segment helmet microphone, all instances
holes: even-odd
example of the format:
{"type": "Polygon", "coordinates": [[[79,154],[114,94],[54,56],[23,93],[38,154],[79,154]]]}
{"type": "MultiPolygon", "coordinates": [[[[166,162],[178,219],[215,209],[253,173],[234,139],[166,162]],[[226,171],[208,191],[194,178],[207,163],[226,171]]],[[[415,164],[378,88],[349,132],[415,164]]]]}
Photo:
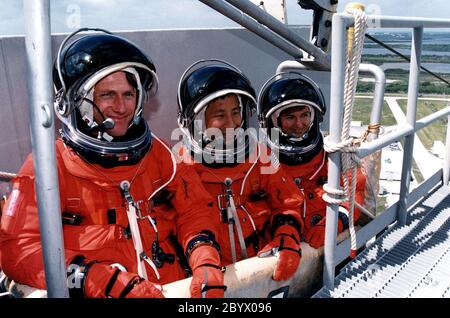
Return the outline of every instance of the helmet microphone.
{"type": "Polygon", "coordinates": [[[111,129],[114,128],[115,124],[115,121],[111,118],[107,117],[109,118],[107,118],[98,126],[103,126],[105,130],[111,129]]]}
{"type": "Polygon", "coordinates": [[[88,132],[96,132],[94,131],[104,132],[107,130],[114,128],[115,124],[115,121],[111,118],[107,117],[101,124],[95,126],[88,129],[88,132]]]}

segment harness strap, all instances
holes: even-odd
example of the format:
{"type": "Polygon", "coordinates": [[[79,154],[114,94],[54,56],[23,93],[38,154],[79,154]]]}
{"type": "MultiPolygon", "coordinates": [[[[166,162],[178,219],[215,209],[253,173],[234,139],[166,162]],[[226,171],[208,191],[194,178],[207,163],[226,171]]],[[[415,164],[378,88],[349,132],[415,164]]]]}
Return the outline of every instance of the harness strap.
{"type": "Polygon", "coordinates": [[[232,262],[235,263],[237,262],[236,252],[235,248],[234,229],[234,221],[232,213],[230,208],[228,206],[227,208],[228,228],[228,232],[229,236],[230,246],[232,257],[232,262]]]}
{"type": "Polygon", "coordinates": [[[285,250],[294,251],[292,252],[298,253],[301,258],[302,254],[302,251],[300,247],[297,251],[297,249],[294,249],[289,247],[285,247],[284,244],[284,237],[289,237],[293,238],[296,242],[298,245],[298,242],[293,235],[281,234],[280,245],[278,249],[278,251],[285,250]]]}
{"type": "Polygon", "coordinates": [[[240,207],[247,215],[252,225],[253,231],[253,233],[246,238],[245,237],[245,241],[246,247],[250,246],[250,244],[252,244],[256,253],[257,252],[259,251],[259,234],[254,221],[251,215],[244,206],[245,205],[241,205],[240,207]]]}
{"type": "MultiPolygon", "coordinates": [[[[232,214],[235,221],[240,248],[241,252],[241,259],[247,259],[248,257],[247,251],[246,248],[245,240],[240,222],[239,218],[237,214],[236,207],[232,196],[230,196],[229,199],[229,205],[228,209],[231,210],[231,214],[232,214]]],[[[233,245],[232,249],[236,248],[233,245]]]]}
{"type": "Polygon", "coordinates": [[[226,267],[222,266],[215,265],[215,264],[206,263],[198,266],[199,267],[212,267],[220,270],[224,273],[226,271],[226,267]]]}
{"type": "Polygon", "coordinates": [[[160,277],[158,270],[155,265],[151,259],[147,256],[144,250],[137,220],[137,212],[134,201],[129,192],[129,187],[130,185],[128,181],[122,181],[120,184],[120,188],[122,189],[124,196],[127,202],[127,215],[132,236],[133,244],[136,252],[138,273],[142,278],[148,279],[148,277],[144,262],[147,262],[154,271],[157,278],[159,281],[160,277]]]}
{"type": "Polygon", "coordinates": [[[144,280],[142,277],[137,277],[133,279],[132,279],[123,290],[119,296],[119,298],[125,298],[131,291],[135,286],[144,280]]]}
{"type": "Polygon", "coordinates": [[[105,289],[105,293],[106,297],[111,297],[109,296],[112,289],[121,271],[121,270],[117,268],[109,281],[105,289]]]}

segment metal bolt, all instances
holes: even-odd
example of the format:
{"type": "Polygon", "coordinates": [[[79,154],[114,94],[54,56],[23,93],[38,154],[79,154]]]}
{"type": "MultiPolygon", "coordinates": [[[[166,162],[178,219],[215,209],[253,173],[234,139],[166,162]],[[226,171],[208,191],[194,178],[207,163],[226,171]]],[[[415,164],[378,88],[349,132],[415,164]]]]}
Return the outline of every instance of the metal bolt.
{"type": "Polygon", "coordinates": [[[322,39],[321,41],[321,45],[322,47],[326,47],[328,43],[327,39],[322,39]]]}

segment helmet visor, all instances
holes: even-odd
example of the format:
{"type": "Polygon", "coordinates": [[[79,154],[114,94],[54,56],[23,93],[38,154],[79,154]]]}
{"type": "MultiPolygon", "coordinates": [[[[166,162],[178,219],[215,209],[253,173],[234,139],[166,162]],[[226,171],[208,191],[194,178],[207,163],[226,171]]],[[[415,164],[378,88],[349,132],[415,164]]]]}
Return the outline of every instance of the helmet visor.
{"type": "Polygon", "coordinates": [[[316,104],[309,101],[303,100],[297,99],[299,100],[291,100],[283,102],[277,105],[270,110],[266,115],[266,120],[272,124],[272,127],[278,128],[281,134],[287,137],[293,141],[299,141],[303,140],[310,130],[313,125],[315,117],[316,110],[321,110],[316,104]],[[306,108],[309,116],[305,118],[309,122],[304,122],[304,120],[300,126],[296,121],[295,129],[290,129],[290,131],[287,131],[288,127],[281,127],[281,117],[285,111],[290,110],[295,111],[298,107],[300,112],[302,108],[306,108]]]}

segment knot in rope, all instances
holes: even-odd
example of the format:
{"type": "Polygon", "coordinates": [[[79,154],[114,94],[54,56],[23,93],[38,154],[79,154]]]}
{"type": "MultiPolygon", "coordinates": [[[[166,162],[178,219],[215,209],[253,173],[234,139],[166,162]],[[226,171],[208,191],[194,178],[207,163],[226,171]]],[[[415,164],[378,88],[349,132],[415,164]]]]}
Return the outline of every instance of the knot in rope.
{"type": "Polygon", "coordinates": [[[331,204],[339,204],[343,203],[347,201],[347,197],[345,192],[343,189],[339,189],[333,188],[328,185],[328,183],[323,184],[323,188],[325,192],[322,196],[323,200],[328,203],[331,204]]]}
{"type": "Polygon", "coordinates": [[[358,166],[362,165],[361,164],[361,160],[357,155],[358,148],[354,145],[357,144],[353,138],[349,138],[338,143],[334,143],[329,140],[329,136],[324,137],[324,150],[328,153],[341,152],[342,154],[346,154],[350,155],[350,159],[358,166]]]}

